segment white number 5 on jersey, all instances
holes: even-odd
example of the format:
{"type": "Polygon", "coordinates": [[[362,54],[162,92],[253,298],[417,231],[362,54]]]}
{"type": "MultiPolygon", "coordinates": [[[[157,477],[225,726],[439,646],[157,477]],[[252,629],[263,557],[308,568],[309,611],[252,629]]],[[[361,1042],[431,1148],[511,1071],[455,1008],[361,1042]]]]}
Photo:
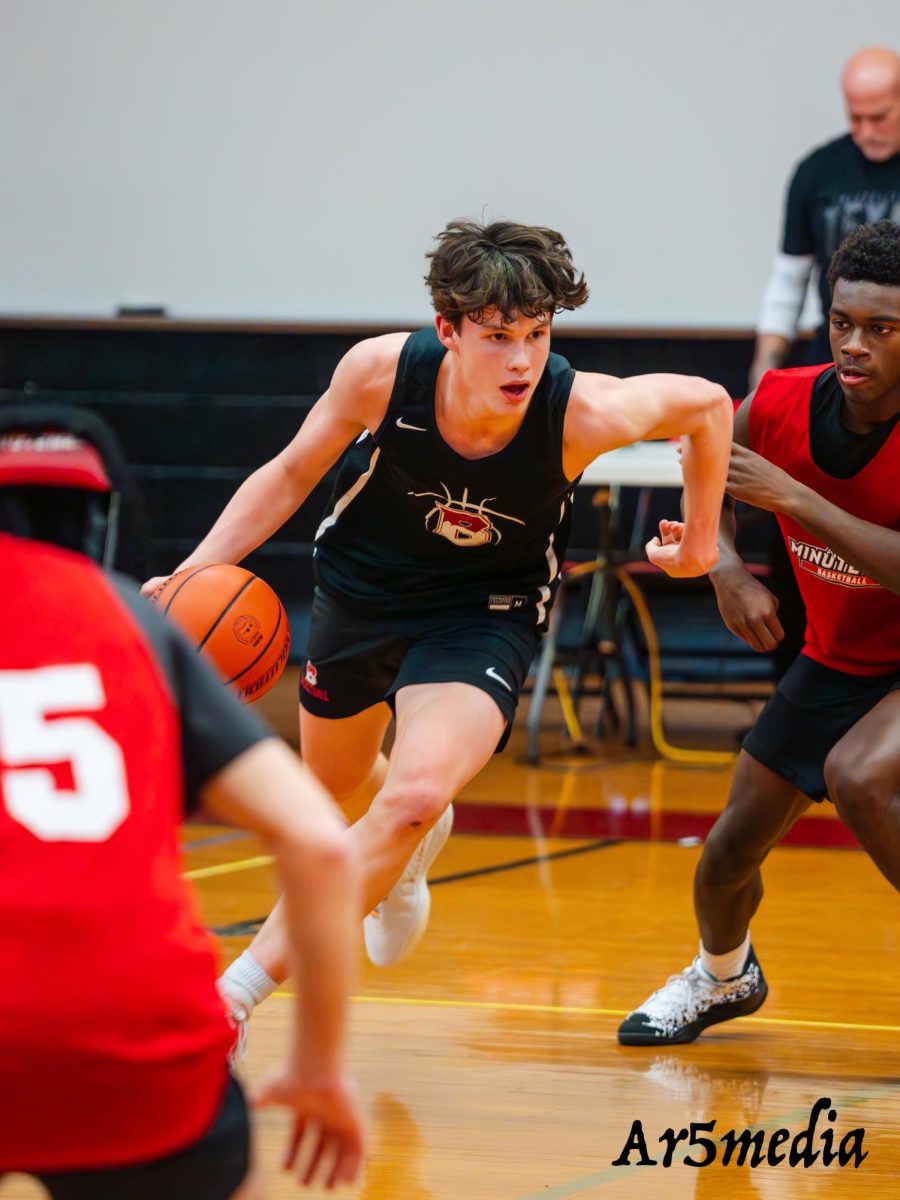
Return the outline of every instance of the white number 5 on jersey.
{"type": "Polygon", "coordinates": [[[10,815],[42,841],[105,841],[119,827],[130,809],[124,758],[119,744],[90,717],[54,714],[86,713],[105,708],[106,698],[100,673],[92,663],[0,672],[0,792],[10,815]],[[70,764],[75,790],[58,788],[52,772],[40,764],[70,764]]]}

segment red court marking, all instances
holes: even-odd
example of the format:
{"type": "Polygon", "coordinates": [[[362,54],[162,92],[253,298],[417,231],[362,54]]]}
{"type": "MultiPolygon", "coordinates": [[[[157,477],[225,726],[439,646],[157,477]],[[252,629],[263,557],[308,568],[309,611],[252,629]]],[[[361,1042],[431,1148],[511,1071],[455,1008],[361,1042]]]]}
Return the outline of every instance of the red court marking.
{"type": "MultiPolygon", "coordinates": [[[[549,806],[532,810],[516,805],[496,805],[458,801],[455,805],[454,831],[458,833],[528,836],[533,834],[535,815],[544,836],[591,839],[608,838],[672,842],[687,838],[705,838],[718,814],[670,811],[660,812],[624,810],[616,811],[600,808],[571,808],[561,813],[549,806]]],[[[853,834],[838,819],[802,817],[782,840],[781,844],[801,847],[859,849],[859,845],[853,834]]]]}

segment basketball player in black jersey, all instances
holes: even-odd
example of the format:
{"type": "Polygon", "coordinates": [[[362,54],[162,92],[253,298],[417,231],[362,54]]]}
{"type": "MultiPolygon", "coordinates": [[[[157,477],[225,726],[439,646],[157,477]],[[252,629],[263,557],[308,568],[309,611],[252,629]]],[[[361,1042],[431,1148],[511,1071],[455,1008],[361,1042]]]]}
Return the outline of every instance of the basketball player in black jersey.
{"type": "MultiPolygon", "coordinates": [[[[674,576],[702,575],[714,563],[717,520],[726,474],[733,411],[723,388],[700,378],[653,374],[628,380],[576,372],[549,350],[552,315],[581,306],[589,294],[561,235],[546,228],[454,221],[438,237],[427,279],[437,316],[433,328],[366,339],[348,352],[292,443],[243,484],[205,539],[181,566],[239,561],[278,529],[343,454],[334,496],[316,539],[317,588],[301,696],[301,744],[305,761],[347,809],[365,810],[349,831],[366,862],[366,943],[370,959],[383,966],[409,953],[424,929],[430,907],[425,873],[451,831],[453,797],[489,760],[508,729],[558,582],[574,488],[582,471],[601,453],[642,439],[684,436],[685,530],[677,545],[663,531],[647,548],[649,559],[674,576]],[[397,729],[389,764],[380,750],[393,711],[397,729]]],[[[247,1012],[287,973],[279,908],[227,974],[223,985],[235,1008],[247,1012]]]]}

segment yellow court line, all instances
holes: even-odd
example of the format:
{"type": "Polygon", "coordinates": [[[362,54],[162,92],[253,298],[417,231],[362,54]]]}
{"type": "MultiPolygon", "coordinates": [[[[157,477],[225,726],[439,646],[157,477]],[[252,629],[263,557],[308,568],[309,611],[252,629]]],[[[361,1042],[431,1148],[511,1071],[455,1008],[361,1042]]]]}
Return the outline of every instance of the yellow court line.
{"type": "Polygon", "coordinates": [[[210,877],[254,868],[271,864],[276,860],[270,855],[264,855],[233,862],[193,870],[184,872],[182,877],[186,879],[194,879],[210,877]]]}
{"type": "MultiPolygon", "coordinates": [[[[360,1003],[421,1006],[465,1009],[585,1015],[621,1018],[628,1015],[627,1010],[613,1010],[589,1007],[484,1002],[463,1000],[447,1000],[409,997],[369,996],[352,996],[350,1000],[360,1003]]],[[[823,1029],[900,1033],[900,1026],[776,1018],[743,1017],[742,1024],[756,1024],[823,1029]]],[[[272,994],[279,998],[294,998],[294,993],[279,991],[272,994]]]]}

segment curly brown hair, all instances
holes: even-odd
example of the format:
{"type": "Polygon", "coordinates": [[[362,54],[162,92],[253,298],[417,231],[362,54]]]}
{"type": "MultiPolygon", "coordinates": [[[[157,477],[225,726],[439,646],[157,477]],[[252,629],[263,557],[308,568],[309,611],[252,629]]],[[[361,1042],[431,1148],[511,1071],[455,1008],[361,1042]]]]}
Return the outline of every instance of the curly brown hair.
{"type": "Polygon", "coordinates": [[[576,274],[569,248],[561,234],[549,228],[498,221],[485,225],[472,220],[456,219],[437,235],[437,248],[428,254],[430,269],[425,279],[436,311],[452,321],[457,330],[464,316],[477,323],[482,323],[486,311],[495,310],[506,323],[520,316],[532,318],[578,308],[586,302],[589,293],[583,274],[576,274]]]}

